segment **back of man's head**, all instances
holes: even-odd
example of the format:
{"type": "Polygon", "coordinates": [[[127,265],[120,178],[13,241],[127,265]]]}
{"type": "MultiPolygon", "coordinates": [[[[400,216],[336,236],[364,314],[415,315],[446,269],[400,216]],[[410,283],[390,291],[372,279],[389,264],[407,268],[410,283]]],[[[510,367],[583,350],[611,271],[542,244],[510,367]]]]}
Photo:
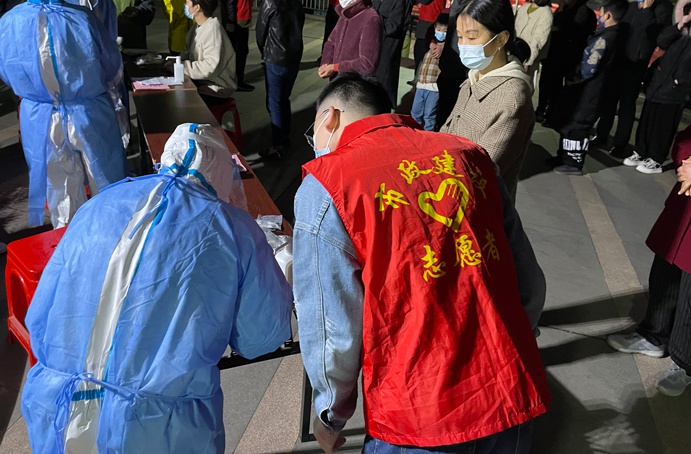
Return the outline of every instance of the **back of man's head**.
{"type": "Polygon", "coordinates": [[[622,20],[628,9],[628,4],[627,0],[605,0],[602,5],[602,9],[604,13],[610,12],[615,23],[618,23],[622,20]]]}
{"type": "Polygon", "coordinates": [[[391,112],[392,108],[389,98],[385,90],[376,80],[364,77],[356,73],[350,72],[338,76],[323,90],[317,100],[317,110],[320,111],[330,106],[334,106],[348,113],[348,117],[353,121],[362,118],[391,112]]]}

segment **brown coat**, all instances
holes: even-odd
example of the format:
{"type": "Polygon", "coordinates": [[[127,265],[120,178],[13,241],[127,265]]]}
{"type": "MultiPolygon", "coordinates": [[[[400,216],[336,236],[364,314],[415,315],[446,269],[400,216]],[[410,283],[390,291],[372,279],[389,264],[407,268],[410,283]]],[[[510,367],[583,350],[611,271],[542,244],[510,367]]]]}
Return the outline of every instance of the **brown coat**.
{"type": "MultiPolygon", "coordinates": [[[[531,88],[527,77],[515,77],[499,68],[471,85],[470,77],[461,86],[457,103],[441,131],[465,137],[484,148],[497,166],[514,202],[519,175],[535,123],[535,115],[531,98],[531,88]],[[505,75],[492,75],[495,71],[505,75]]],[[[504,67],[519,65],[512,62],[504,67]]]]}

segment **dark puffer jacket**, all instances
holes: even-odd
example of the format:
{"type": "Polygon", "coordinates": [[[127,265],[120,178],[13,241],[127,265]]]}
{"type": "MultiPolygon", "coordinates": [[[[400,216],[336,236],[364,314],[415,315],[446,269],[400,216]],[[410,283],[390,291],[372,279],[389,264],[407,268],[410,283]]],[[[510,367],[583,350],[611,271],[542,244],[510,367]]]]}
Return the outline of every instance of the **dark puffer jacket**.
{"type": "Polygon", "coordinates": [[[666,28],[660,35],[658,39],[658,45],[667,52],[659,60],[659,66],[655,69],[650,83],[646,91],[646,98],[650,101],[663,104],[683,104],[687,102],[691,93],[691,36],[682,34],[675,24],[666,28]]]}

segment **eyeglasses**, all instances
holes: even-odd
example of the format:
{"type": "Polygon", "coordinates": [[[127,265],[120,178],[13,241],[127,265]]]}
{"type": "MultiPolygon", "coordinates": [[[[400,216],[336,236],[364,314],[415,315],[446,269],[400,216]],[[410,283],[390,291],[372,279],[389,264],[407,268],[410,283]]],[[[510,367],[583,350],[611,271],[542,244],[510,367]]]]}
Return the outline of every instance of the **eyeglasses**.
{"type": "MultiPolygon", "coordinates": [[[[316,121],[320,119],[323,115],[329,111],[329,109],[326,109],[319,115],[315,121],[308,128],[304,134],[304,136],[307,142],[312,149],[316,148],[315,147],[314,137],[314,133],[313,129],[316,123],[316,121]],[[310,131],[312,131],[311,135],[310,131]]],[[[334,109],[342,113],[346,111],[344,110],[338,109],[334,109]]]]}

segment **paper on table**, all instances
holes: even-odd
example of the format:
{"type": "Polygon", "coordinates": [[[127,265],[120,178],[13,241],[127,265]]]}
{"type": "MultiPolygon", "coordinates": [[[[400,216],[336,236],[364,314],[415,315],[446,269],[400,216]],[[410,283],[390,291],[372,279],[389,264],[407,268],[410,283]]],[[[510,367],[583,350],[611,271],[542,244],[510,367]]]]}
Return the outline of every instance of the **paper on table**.
{"type": "Polygon", "coordinates": [[[169,86],[165,84],[144,84],[143,82],[139,81],[135,81],[134,80],[133,85],[134,90],[168,90],[169,86]]]}
{"type": "Polygon", "coordinates": [[[176,83],[174,77],[167,77],[161,76],[163,77],[157,77],[138,80],[141,84],[146,85],[167,85],[169,86],[182,85],[182,83],[176,83]]]}
{"type": "Polygon", "coordinates": [[[237,165],[240,172],[247,172],[247,168],[244,166],[242,162],[236,154],[232,154],[232,158],[235,164],[237,165]]]}

